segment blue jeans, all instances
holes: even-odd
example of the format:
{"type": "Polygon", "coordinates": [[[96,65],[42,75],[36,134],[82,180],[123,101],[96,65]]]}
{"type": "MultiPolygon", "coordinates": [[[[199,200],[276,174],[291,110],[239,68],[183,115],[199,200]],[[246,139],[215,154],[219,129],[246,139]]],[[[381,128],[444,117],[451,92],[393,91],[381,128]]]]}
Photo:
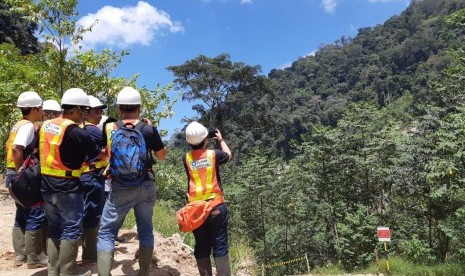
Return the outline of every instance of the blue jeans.
{"type": "MultiPolygon", "coordinates": [[[[25,208],[19,204],[15,203],[16,209],[14,227],[20,227],[24,231],[35,231],[40,229],[42,225],[45,221],[45,214],[42,206],[38,206],[33,208],[25,208]]],[[[6,179],[5,183],[8,188],[11,182],[17,173],[13,170],[7,169],[6,175],[6,179]]]]}
{"type": "Polygon", "coordinates": [[[48,224],[48,238],[63,240],[77,240],[81,238],[82,232],[82,222],[84,207],[82,193],[47,192],[42,192],[43,200],[44,200],[43,204],[48,224]]]}
{"type": "MultiPolygon", "coordinates": [[[[83,226],[85,228],[93,228],[98,226],[102,212],[105,201],[104,192],[104,178],[103,178],[92,172],[88,172],[86,176],[85,180],[80,180],[83,186],[84,196],[84,203],[83,226]]],[[[83,179],[83,177],[80,178],[83,179]]]]}
{"type": "Polygon", "coordinates": [[[104,207],[101,219],[101,225],[98,234],[97,251],[114,251],[114,242],[118,232],[123,223],[126,216],[130,209],[134,208],[140,247],[154,247],[153,222],[153,210],[155,202],[155,186],[153,180],[147,180],[142,182],[140,186],[125,187],[120,185],[121,184],[113,180],[110,193],[104,207]]]}
{"type": "Polygon", "coordinates": [[[223,203],[213,208],[212,212],[203,225],[193,231],[196,243],[195,242],[194,255],[196,259],[199,259],[209,257],[212,252],[214,257],[222,257],[228,254],[228,234],[227,230],[228,220],[228,212],[226,204],[223,203]],[[220,212],[214,216],[215,211],[219,211],[220,212]]]}

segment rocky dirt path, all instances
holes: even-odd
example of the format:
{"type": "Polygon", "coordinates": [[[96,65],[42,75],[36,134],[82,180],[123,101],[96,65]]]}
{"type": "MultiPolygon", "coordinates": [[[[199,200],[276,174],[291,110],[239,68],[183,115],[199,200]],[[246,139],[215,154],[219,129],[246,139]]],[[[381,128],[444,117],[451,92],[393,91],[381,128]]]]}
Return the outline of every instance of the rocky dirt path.
{"type": "MultiPolygon", "coordinates": [[[[174,235],[169,238],[164,238],[156,234],[155,241],[155,250],[152,263],[151,275],[162,276],[190,276],[197,275],[196,263],[191,249],[184,245],[179,235],[174,235]]],[[[27,269],[26,265],[17,268],[13,267],[15,257],[11,239],[11,231],[13,226],[15,209],[14,204],[3,184],[3,179],[0,178],[1,185],[0,192],[0,275],[23,276],[29,275],[40,276],[47,276],[47,268],[35,269],[27,269]]],[[[116,247],[115,256],[112,272],[112,276],[121,275],[136,275],[139,268],[135,254],[138,248],[138,242],[135,230],[121,230],[120,235],[126,238],[126,242],[121,244],[116,247]]],[[[93,275],[97,275],[97,271],[96,264],[88,264],[84,265],[79,262],[81,257],[79,251],[78,260],[78,265],[84,266],[92,270],[93,275]]]]}

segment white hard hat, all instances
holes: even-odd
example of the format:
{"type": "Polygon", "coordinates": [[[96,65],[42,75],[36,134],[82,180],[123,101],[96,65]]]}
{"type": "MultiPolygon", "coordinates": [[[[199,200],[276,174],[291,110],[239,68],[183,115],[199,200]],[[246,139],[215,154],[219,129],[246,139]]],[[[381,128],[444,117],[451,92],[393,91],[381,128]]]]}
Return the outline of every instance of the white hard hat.
{"type": "Polygon", "coordinates": [[[46,100],[45,102],[44,100],[42,107],[43,105],[43,110],[45,110],[61,112],[61,107],[57,101],[55,100],[46,100]]]}
{"type": "Polygon", "coordinates": [[[118,94],[116,103],[119,105],[140,105],[141,103],[141,96],[139,92],[135,89],[131,87],[124,87],[118,94]]]}
{"type": "Polygon", "coordinates": [[[67,90],[66,90],[63,96],[61,101],[61,105],[69,105],[86,106],[90,106],[89,99],[87,95],[82,89],[78,88],[71,88],[67,90]]]}
{"type": "Polygon", "coordinates": [[[189,124],[186,129],[186,140],[188,144],[193,145],[199,145],[208,135],[208,130],[203,125],[199,123],[194,121],[189,124]]]}
{"type": "Polygon", "coordinates": [[[17,107],[24,108],[33,107],[37,107],[42,106],[42,100],[40,96],[35,92],[31,91],[26,91],[19,95],[17,102],[17,107]]]}
{"type": "Polygon", "coordinates": [[[104,109],[108,107],[105,104],[101,103],[101,101],[97,98],[93,96],[89,95],[88,97],[89,99],[90,107],[93,108],[100,108],[104,109]]]}

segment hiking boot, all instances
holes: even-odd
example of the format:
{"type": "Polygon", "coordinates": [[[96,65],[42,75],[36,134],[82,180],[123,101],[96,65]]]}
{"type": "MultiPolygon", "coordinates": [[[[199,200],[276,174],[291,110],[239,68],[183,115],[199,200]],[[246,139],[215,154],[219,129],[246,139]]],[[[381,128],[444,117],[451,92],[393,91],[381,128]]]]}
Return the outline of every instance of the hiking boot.
{"type": "Polygon", "coordinates": [[[200,276],[212,276],[212,269],[210,257],[206,257],[204,258],[196,259],[197,264],[200,276]]]}
{"type": "Polygon", "coordinates": [[[60,276],[91,276],[91,271],[87,269],[83,268],[76,268],[76,261],[78,250],[79,240],[61,240],[60,244],[59,257],[59,262],[60,276]]]}
{"type": "Polygon", "coordinates": [[[217,276],[231,276],[230,264],[228,255],[224,255],[226,256],[219,257],[215,257],[215,263],[217,274],[217,276]]]}
{"type": "Polygon", "coordinates": [[[139,271],[137,275],[140,276],[148,276],[150,273],[151,264],[152,260],[153,252],[153,247],[140,247],[139,250],[139,267],[140,267],[139,271]]]}
{"type": "Polygon", "coordinates": [[[43,249],[43,245],[42,230],[37,230],[35,231],[25,231],[25,240],[27,260],[27,265],[28,269],[33,269],[37,268],[46,267],[48,263],[48,257],[44,254],[43,249]]]}
{"type": "Polygon", "coordinates": [[[99,228],[96,227],[92,228],[84,228],[83,231],[84,235],[82,236],[84,237],[82,247],[82,261],[85,262],[96,262],[97,260],[97,237],[98,229],[99,228]]]}
{"type": "Polygon", "coordinates": [[[24,233],[21,229],[20,227],[14,227],[12,231],[12,238],[13,246],[15,253],[15,261],[14,265],[17,267],[20,266],[25,263],[27,259],[26,255],[25,244],[25,238],[24,233]]]}
{"type": "Polygon", "coordinates": [[[98,251],[97,254],[97,263],[98,275],[101,276],[109,276],[112,274],[110,274],[112,267],[113,257],[114,251],[98,251]]]}

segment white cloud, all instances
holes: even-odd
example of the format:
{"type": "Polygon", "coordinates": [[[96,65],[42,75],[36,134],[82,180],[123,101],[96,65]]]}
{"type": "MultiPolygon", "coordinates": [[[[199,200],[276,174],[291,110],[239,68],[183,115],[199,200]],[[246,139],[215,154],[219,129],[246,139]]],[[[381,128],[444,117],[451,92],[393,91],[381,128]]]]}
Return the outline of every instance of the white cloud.
{"type": "Polygon", "coordinates": [[[248,4],[252,4],[252,0],[241,0],[241,4],[243,5],[248,4]]]}
{"type": "Polygon", "coordinates": [[[283,70],[287,68],[291,67],[293,62],[287,62],[277,67],[277,69],[283,70]]]}
{"type": "MultiPolygon", "coordinates": [[[[291,67],[294,61],[289,61],[291,62],[287,62],[277,67],[277,69],[279,69],[283,70],[287,68],[291,67]]],[[[301,58],[303,58],[311,56],[315,56],[315,55],[317,51],[318,50],[315,50],[311,52],[300,57],[301,58]]]]}
{"type": "Polygon", "coordinates": [[[314,56],[315,56],[317,50],[315,50],[311,52],[303,56],[303,57],[314,56]]]}
{"type": "Polygon", "coordinates": [[[123,47],[134,44],[149,45],[156,34],[162,34],[167,30],[172,33],[184,32],[184,29],[180,22],[172,21],[169,14],[164,11],[160,10],[143,1],[139,1],[136,6],[119,8],[111,6],[105,6],[99,10],[94,14],[89,14],[78,20],[78,25],[84,26],[88,26],[97,20],[97,24],[93,27],[92,31],[84,34],[82,45],[84,48],[93,47],[97,45],[105,45],[123,47]]]}
{"type": "Polygon", "coordinates": [[[337,4],[336,0],[322,0],[321,3],[323,6],[326,12],[332,13],[334,12],[337,5],[337,4]]]}

